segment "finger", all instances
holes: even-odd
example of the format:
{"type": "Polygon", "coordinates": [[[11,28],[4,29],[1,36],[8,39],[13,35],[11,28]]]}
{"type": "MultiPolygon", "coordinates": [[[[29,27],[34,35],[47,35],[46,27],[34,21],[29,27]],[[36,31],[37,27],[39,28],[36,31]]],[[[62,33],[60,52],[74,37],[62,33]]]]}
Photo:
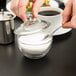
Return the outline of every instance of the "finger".
{"type": "Polygon", "coordinates": [[[11,7],[10,7],[13,12],[17,15],[18,11],[17,9],[18,7],[19,0],[14,1],[16,0],[12,0],[11,3],[11,7]]]}
{"type": "Polygon", "coordinates": [[[66,28],[72,28],[71,22],[70,21],[66,23],[61,27],[66,28]]]}
{"type": "Polygon", "coordinates": [[[11,8],[12,10],[16,7],[18,6],[19,0],[14,1],[16,0],[11,0],[11,8]]]}
{"type": "Polygon", "coordinates": [[[72,0],[68,0],[68,1],[65,8],[63,12],[63,24],[65,24],[69,19],[71,15],[72,11],[72,0]]]}
{"type": "Polygon", "coordinates": [[[76,0],[73,0],[73,16],[76,15],[76,0]]]}
{"type": "Polygon", "coordinates": [[[20,0],[19,3],[19,7],[26,6],[28,5],[28,1],[30,0],[20,0]]]}
{"type": "Polygon", "coordinates": [[[22,7],[20,7],[19,10],[19,16],[25,23],[27,21],[26,12],[26,7],[24,6],[22,7]]]}
{"type": "Polygon", "coordinates": [[[76,27],[76,0],[73,0],[73,15],[71,20],[71,24],[75,27],[76,27]]]}
{"type": "Polygon", "coordinates": [[[32,12],[35,18],[37,18],[39,10],[42,5],[44,1],[45,0],[34,0],[33,9],[32,7],[32,12]]]}
{"type": "Polygon", "coordinates": [[[26,0],[21,0],[19,4],[19,16],[25,23],[27,21],[26,12],[26,7],[28,3],[28,0],[24,1],[26,0]]]}
{"type": "Polygon", "coordinates": [[[70,21],[66,23],[61,27],[66,28],[72,28],[76,29],[76,25],[72,25],[71,21],[70,21]]]}

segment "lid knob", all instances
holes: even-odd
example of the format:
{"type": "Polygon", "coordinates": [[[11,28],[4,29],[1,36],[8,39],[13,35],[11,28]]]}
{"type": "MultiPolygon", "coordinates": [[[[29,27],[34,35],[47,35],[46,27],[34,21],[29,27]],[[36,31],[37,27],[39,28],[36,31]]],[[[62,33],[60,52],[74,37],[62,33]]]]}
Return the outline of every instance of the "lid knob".
{"type": "Polygon", "coordinates": [[[3,16],[4,14],[4,9],[1,9],[1,12],[3,16]]]}
{"type": "Polygon", "coordinates": [[[32,21],[32,16],[33,16],[31,12],[30,11],[27,15],[27,19],[28,21],[32,21]]]}

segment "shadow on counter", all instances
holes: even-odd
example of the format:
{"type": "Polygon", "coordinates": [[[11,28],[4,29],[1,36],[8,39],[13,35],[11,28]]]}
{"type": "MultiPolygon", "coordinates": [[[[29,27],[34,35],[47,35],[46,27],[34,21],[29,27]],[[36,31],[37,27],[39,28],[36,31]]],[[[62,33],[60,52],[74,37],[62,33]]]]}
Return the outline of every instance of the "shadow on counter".
{"type": "Polygon", "coordinates": [[[64,41],[70,38],[72,34],[72,30],[70,31],[69,32],[65,34],[59,35],[53,37],[53,43],[57,43],[63,41],[64,41]]]}
{"type": "MultiPolygon", "coordinates": [[[[22,70],[27,70],[26,74],[30,75],[34,76],[32,75],[37,76],[37,74],[40,75],[40,74],[44,74],[48,67],[51,66],[51,60],[49,60],[48,56],[46,56],[40,59],[34,60],[36,59],[29,59],[25,57],[23,57],[22,62],[23,63],[21,63],[23,68],[25,68],[22,70]]],[[[25,74],[25,71],[24,72],[25,74]]]]}

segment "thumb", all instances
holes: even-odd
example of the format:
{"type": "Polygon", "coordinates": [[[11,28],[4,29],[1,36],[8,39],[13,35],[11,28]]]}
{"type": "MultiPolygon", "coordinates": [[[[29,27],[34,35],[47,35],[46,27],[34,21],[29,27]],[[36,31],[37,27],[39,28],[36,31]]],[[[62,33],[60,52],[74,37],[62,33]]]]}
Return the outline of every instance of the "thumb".
{"type": "Polygon", "coordinates": [[[76,28],[76,15],[72,17],[71,22],[72,28],[76,28]]]}
{"type": "Polygon", "coordinates": [[[63,23],[64,25],[67,21],[68,23],[68,21],[70,17],[72,12],[71,13],[72,9],[72,0],[68,0],[68,1],[65,8],[63,12],[63,23]]]}
{"type": "Polygon", "coordinates": [[[71,25],[74,27],[72,28],[76,28],[76,0],[73,0],[73,15],[71,21],[71,25]]]}

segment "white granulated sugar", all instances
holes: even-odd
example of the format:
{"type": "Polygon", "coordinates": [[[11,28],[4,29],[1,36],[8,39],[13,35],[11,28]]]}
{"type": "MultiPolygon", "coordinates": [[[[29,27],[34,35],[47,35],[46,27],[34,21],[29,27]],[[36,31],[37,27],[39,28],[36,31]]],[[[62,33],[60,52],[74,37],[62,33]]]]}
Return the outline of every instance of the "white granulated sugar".
{"type": "Polygon", "coordinates": [[[27,52],[25,53],[36,54],[40,54],[46,51],[49,51],[47,50],[52,42],[52,38],[49,37],[49,40],[41,40],[44,38],[44,34],[40,33],[36,34],[35,34],[27,36],[22,36],[18,38],[19,49],[20,47],[22,50],[23,51],[27,52]],[[50,41],[50,39],[51,39],[51,40],[50,41]]]}
{"type": "Polygon", "coordinates": [[[19,38],[19,42],[20,41],[27,44],[40,44],[44,38],[46,36],[44,34],[40,33],[36,34],[34,34],[26,36],[22,36],[19,38]]]}
{"type": "Polygon", "coordinates": [[[47,44],[41,45],[30,45],[24,44],[19,42],[19,46],[22,50],[23,51],[27,52],[25,53],[36,54],[40,54],[46,51],[49,51],[47,49],[50,47],[48,46],[52,43],[48,42],[47,44]]]}

